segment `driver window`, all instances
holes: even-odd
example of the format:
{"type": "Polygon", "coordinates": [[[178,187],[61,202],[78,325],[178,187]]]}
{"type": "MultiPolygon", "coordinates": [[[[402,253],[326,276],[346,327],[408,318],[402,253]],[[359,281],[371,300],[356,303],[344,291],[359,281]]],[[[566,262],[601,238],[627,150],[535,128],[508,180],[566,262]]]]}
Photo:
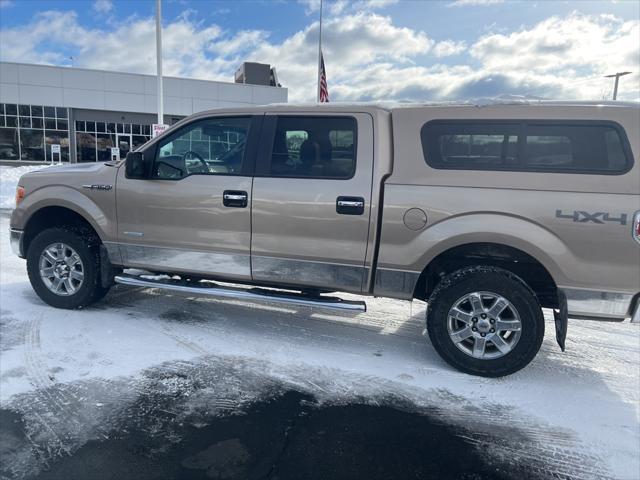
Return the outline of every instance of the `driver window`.
{"type": "Polygon", "coordinates": [[[175,180],[196,174],[203,175],[241,175],[245,146],[251,120],[247,117],[234,117],[232,118],[211,118],[198,121],[183,127],[165,139],[160,143],[154,164],[153,173],[153,178],[175,180]]]}

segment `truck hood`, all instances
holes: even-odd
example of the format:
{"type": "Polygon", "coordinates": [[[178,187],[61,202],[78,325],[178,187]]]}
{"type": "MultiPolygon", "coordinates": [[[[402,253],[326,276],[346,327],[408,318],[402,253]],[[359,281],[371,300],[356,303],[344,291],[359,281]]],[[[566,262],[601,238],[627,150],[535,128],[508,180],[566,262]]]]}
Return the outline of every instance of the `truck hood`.
{"type": "Polygon", "coordinates": [[[114,164],[110,163],[106,164],[103,162],[92,162],[90,163],[84,163],[60,165],[49,166],[41,169],[30,172],[24,175],[58,174],[62,173],[63,174],[67,173],[71,174],[76,173],[81,173],[88,174],[92,172],[100,172],[106,168],[114,170],[114,164]]]}
{"type": "Polygon", "coordinates": [[[90,163],[63,165],[52,166],[33,171],[25,174],[20,178],[19,184],[25,188],[27,195],[40,188],[53,185],[64,185],[81,191],[83,185],[109,185],[114,188],[119,165],[99,162],[101,163],[90,163]]]}

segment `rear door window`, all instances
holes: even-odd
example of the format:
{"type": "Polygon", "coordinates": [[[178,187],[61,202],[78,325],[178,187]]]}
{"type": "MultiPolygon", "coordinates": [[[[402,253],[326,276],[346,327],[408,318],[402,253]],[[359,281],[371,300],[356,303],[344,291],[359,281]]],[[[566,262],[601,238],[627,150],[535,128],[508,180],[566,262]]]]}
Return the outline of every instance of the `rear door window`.
{"type": "Polygon", "coordinates": [[[354,175],[356,162],[356,121],[353,117],[300,116],[296,117],[278,117],[276,124],[267,176],[308,178],[347,179],[354,175]]]}

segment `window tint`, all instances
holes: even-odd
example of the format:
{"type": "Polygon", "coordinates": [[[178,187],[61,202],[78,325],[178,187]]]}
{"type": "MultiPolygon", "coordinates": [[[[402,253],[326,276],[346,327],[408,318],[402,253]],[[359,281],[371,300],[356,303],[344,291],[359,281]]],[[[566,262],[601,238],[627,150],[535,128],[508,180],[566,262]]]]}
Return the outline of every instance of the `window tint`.
{"type": "Polygon", "coordinates": [[[429,163],[438,168],[499,168],[518,163],[518,136],[519,126],[515,124],[503,124],[441,123],[429,125],[422,130],[422,140],[429,163]]]}
{"type": "Polygon", "coordinates": [[[529,124],[526,129],[526,139],[524,153],[524,167],[544,168],[546,170],[573,170],[589,172],[618,172],[626,170],[626,161],[623,145],[617,130],[607,125],[547,125],[529,124]]]}
{"type": "Polygon", "coordinates": [[[561,122],[499,123],[463,121],[433,121],[424,125],[421,131],[421,138],[426,162],[435,168],[538,171],[615,174],[625,172],[631,167],[632,161],[625,136],[613,123],[581,122],[574,124],[561,122]]]}
{"type": "Polygon", "coordinates": [[[278,117],[268,174],[272,176],[294,177],[329,178],[344,179],[351,178],[355,172],[356,156],[356,120],[349,117],[278,117]]]}
{"type": "Polygon", "coordinates": [[[245,147],[251,119],[246,118],[215,118],[198,121],[183,127],[160,143],[154,166],[154,177],[161,179],[179,179],[194,174],[215,174],[239,175],[243,164],[245,147]]]}

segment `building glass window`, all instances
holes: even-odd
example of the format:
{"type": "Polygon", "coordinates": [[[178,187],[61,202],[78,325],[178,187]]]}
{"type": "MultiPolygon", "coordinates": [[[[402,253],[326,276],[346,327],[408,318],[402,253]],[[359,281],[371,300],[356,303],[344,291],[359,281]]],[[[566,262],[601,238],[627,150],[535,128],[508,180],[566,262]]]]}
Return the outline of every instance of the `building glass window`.
{"type": "Polygon", "coordinates": [[[52,158],[51,149],[51,145],[56,144],[61,146],[60,160],[63,162],[68,162],[69,160],[70,149],[69,138],[69,132],[65,130],[45,130],[45,140],[46,156],[49,161],[59,161],[56,154],[56,158],[52,158]]]}
{"type": "Polygon", "coordinates": [[[96,139],[95,134],[91,133],[86,133],[76,132],[76,144],[77,162],[91,162],[96,161],[96,139]]]}
{"type": "Polygon", "coordinates": [[[5,160],[19,160],[19,147],[18,128],[0,128],[0,159],[5,160]]]}
{"type": "Polygon", "coordinates": [[[129,151],[137,148],[151,139],[150,134],[131,134],[132,131],[140,133],[145,131],[150,133],[150,125],[96,121],[92,120],[79,120],[75,122],[76,128],[76,149],[78,162],[107,161],[111,158],[111,148],[116,147],[120,148],[120,157],[124,158],[129,151]]]}
{"type": "Polygon", "coordinates": [[[69,111],[65,108],[33,105],[0,104],[0,126],[2,130],[0,137],[0,160],[8,160],[40,162],[51,160],[50,145],[58,141],[61,146],[63,161],[69,161],[69,138],[67,117],[69,111]],[[49,141],[49,129],[56,132],[49,141]],[[64,120],[56,120],[60,117],[64,117],[64,120]],[[48,132],[45,137],[45,128],[48,132]],[[57,111],[60,115],[56,116],[57,111]]]}
{"type": "Polygon", "coordinates": [[[110,161],[111,148],[115,146],[115,135],[103,134],[97,134],[97,161],[110,161]]]}
{"type": "Polygon", "coordinates": [[[30,129],[20,129],[20,138],[21,160],[30,161],[45,161],[44,146],[44,133],[42,130],[30,129]]]}

